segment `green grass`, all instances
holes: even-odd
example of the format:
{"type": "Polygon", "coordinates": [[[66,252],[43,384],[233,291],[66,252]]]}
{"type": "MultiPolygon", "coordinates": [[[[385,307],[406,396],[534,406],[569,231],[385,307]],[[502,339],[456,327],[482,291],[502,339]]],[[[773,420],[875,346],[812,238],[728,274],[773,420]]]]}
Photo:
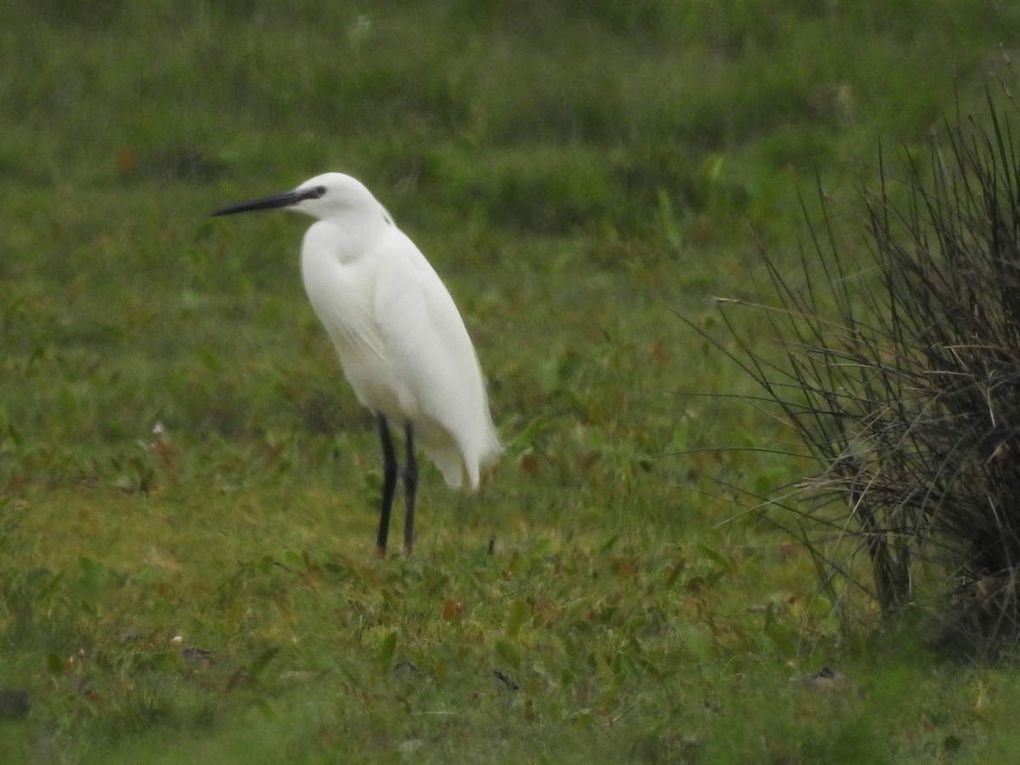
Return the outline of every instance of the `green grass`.
{"type": "Polygon", "coordinates": [[[751,407],[693,394],[749,391],[749,381],[676,318],[677,311],[712,333],[718,322],[707,296],[753,293],[755,239],[791,253],[801,230],[796,195],[818,175],[836,210],[853,212],[854,183],[873,179],[878,146],[917,145],[943,113],[981,100],[981,77],[991,69],[1012,83],[1020,12],[998,2],[716,2],[480,3],[455,0],[369,6],[305,2],[41,2],[4,4],[0,23],[0,688],[27,689],[33,706],[25,719],[0,720],[0,760],[13,763],[264,762],[1012,762],[1020,697],[1015,669],[943,666],[909,635],[868,634],[872,613],[845,639],[831,604],[817,594],[810,558],[754,516],[740,516],[733,485],[761,493],[805,467],[767,454],[681,450],[782,445],[788,434],[751,407]],[[302,223],[286,215],[211,221],[207,212],[223,203],[289,187],[327,168],[362,177],[428,255],[453,292],[479,348],[507,455],[478,496],[452,495],[430,467],[422,478],[418,548],[413,559],[370,560],[380,470],[372,422],[345,388],[328,343],[302,295],[296,259],[302,223]],[[832,689],[800,682],[826,663],[847,677],[832,689]]]}

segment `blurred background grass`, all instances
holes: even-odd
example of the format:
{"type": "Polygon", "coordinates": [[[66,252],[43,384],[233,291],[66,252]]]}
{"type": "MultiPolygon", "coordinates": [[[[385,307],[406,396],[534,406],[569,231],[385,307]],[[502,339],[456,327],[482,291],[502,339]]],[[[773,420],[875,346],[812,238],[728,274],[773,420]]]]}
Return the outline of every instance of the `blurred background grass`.
{"type": "Polygon", "coordinates": [[[746,392],[750,383],[675,318],[678,311],[712,333],[711,294],[753,295],[756,244],[791,260],[802,232],[798,191],[811,209],[816,175],[835,213],[854,216],[856,184],[875,182],[877,150],[917,147],[944,116],[979,104],[986,80],[1015,84],[1020,6],[992,0],[520,2],[315,3],[13,0],[0,6],[0,489],[4,520],[2,681],[32,690],[30,722],[7,723],[10,761],[167,761],[166,741],[185,733],[209,742],[186,755],[209,761],[319,761],[356,747],[368,762],[450,758],[449,733],[466,761],[718,761],[855,762],[1010,751],[994,728],[1019,701],[997,674],[929,677],[922,659],[858,659],[871,695],[806,705],[788,680],[816,660],[802,646],[818,642],[844,663],[859,655],[839,642],[832,609],[815,600],[810,563],[749,517],[717,528],[738,510],[720,481],[760,492],[796,474],[789,460],[741,451],[668,456],[698,448],[783,446],[786,433],[751,408],[692,394],[746,392]],[[296,268],[301,223],[282,215],[226,223],[206,218],[218,204],[284,189],[326,169],[361,177],[432,260],[462,309],[489,378],[494,415],[509,448],[500,472],[478,499],[450,496],[431,469],[424,476],[420,559],[377,570],[367,563],[379,469],[371,421],[345,389],[325,336],[305,302],[296,268]],[[216,655],[220,674],[182,659],[166,640],[179,632],[216,655]],[[488,673],[494,663],[516,676],[525,691],[504,698],[488,673]],[[421,707],[450,712],[414,725],[396,720],[421,707]],[[405,660],[429,678],[412,684],[389,671],[405,660]],[[526,629],[509,630],[513,601],[527,603],[526,629]],[[543,618],[545,600],[570,614],[543,618]],[[913,690],[925,677],[931,704],[913,690]],[[494,536],[496,561],[480,554],[494,536]],[[84,648],[88,667],[67,661],[84,648]]]}

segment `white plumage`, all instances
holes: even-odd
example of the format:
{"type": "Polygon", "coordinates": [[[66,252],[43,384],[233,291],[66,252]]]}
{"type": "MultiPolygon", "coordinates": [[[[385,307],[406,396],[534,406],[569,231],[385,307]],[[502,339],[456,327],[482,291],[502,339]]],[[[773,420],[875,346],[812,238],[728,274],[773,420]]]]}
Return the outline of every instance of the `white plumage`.
{"type": "Polygon", "coordinates": [[[345,375],[362,404],[394,422],[413,421],[418,443],[439,468],[450,486],[460,487],[465,476],[471,489],[477,488],[481,467],[499,452],[499,444],[489,411],[480,365],[462,319],[446,287],[418,248],[392,221],[391,217],[362,184],[349,176],[331,173],[313,178],[298,188],[324,186],[328,189],[321,199],[307,201],[297,208],[320,219],[307,230],[301,250],[302,277],[311,304],[335,344],[345,375]]]}
{"type": "MultiPolygon", "coordinates": [[[[221,209],[214,216],[282,206],[317,218],[306,232],[301,249],[301,272],[309,300],[334,344],[345,375],[360,402],[379,415],[387,473],[393,473],[387,423],[401,424],[409,441],[413,437],[440,470],[449,486],[478,488],[483,467],[498,456],[500,447],[489,409],[482,372],[465,325],[447,289],[419,249],[394,223],[385,209],[360,181],[342,173],[327,173],[308,180],[293,191],[221,209]]],[[[390,502],[385,485],[379,547],[384,549],[390,502]]],[[[406,525],[412,521],[415,480],[405,474],[405,490],[410,492],[406,525]]],[[[412,444],[408,443],[408,461],[414,470],[412,444]]],[[[410,538],[405,527],[405,546],[410,549],[410,538]]]]}

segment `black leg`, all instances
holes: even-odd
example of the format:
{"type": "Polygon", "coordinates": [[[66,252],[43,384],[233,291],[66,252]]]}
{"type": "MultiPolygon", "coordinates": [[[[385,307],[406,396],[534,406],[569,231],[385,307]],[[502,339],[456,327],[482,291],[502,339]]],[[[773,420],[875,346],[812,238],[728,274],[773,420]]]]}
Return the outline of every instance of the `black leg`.
{"type": "Polygon", "coordinates": [[[391,508],[395,491],[397,468],[397,464],[394,452],[388,424],[384,416],[380,414],[377,417],[379,434],[382,447],[384,466],[384,476],[382,492],[382,499],[377,538],[376,557],[385,558],[391,508]]]}
{"type": "Polygon", "coordinates": [[[416,492],[418,481],[418,469],[414,449],[413,424],[407,421],[404,428],[406,452],[406,460],[403,474],[405,498],[404,549],[404,553],[409,556],[412,552],[413,542],[414,515],[416,492]]]}

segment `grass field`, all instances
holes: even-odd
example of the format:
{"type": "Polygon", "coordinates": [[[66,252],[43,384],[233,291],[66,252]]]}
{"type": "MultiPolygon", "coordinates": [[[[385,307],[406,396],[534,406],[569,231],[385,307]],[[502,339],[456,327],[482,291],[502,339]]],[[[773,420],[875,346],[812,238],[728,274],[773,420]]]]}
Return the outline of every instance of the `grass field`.
{"type": "Polygon", "coordinates": [[[753,296],[756,242],[793,264],[801,228],[798,191],[813,199],[814,175],[853,239],[856,184],[875,182],[878,148],[918,147],[944,114],[980,105],[988,73],[1015,85],[1020,8],[991,0],[863,0],[853,3],[652,0],[507,4],[458,0],[368,5],[248,0],[169,2],[15,0],[0,7],[0,762],[9,763],[628,762],[777,763],[1016,762],[1018,671],[943,663],[910,632],[873,632],[874,612],[843,634],[833,604],[819,595],[810,556],[745,507],[744,491],[763,494],[809,466],[741,447],[796,447],[781,426],[746,403],[705,395],[752,390],[737,368],[679,320],[679,313],[712,335],[721,330],[710,295],[753,296]],[[296,260],[303,222],[286,215],[209,220],[215,206],[284,189],[329,168],[363,179],[429,257],[454,294],[479,350],[506,453],[493,479],[475,496],[452,495],[431,466],[422,475],[416,556],[371,559],[380,463],[371,415],[359,409],[302,292],[296,260]],[[839,676],[804,681],[827,665],[839,676]]]}

